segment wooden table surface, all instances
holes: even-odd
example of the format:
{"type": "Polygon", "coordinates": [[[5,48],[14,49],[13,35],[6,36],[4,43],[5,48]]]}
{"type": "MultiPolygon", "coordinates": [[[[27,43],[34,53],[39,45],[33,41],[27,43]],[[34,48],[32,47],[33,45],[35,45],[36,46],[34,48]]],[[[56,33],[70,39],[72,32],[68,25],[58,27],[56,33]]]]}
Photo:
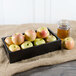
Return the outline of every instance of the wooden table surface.
{"type": "Polygon", "coordinates": [[[15,76],[76,76],[76,61],[73,61],[69,62],[61,64],[51,66],[41,67],[36,68],[28,71],[24,72],[14,75],[15,76]]]}
{"type": "MultiPolygon", "coordinates": [[[[71,62],[67,62],[62,64],[54,65],[50,66],[40,67],[35,68],[28,71],[23,72],[13,75],[14,76],[76,76],[76,61],[69,61],[71,62]]],[[[76,26],[76,21],[73,22],[72,20],[71,24],[75,26],[76,26]]],[[[2,27],[4,26],[0,26],[0,28],[2,27]]],[[[5,27],[9,28],[6,26],[5,26],[5,27]]],[[[10,26],[9,27],[10,29],[10,26]]]]}

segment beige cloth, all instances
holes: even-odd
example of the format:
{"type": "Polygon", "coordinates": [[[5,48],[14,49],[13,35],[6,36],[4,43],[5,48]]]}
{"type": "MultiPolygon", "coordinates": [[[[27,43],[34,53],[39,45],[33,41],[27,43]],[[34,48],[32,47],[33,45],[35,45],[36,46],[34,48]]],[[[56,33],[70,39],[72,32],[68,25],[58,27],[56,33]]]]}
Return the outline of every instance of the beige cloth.
{"type": "MultiPolygon", "coordinates": [[[[27,71],[28,70],[36,67],[48,65],[52,65],[61,63],[73,60],[76,60],[76,47],[75,45],[74,49],[70,50],[62,50],[49,53],[35,57],[34,57],[30,59],[23,60],[15,63],[10,64],[5,52],[3,46],[1,39],[0,42],[0,76],[10,76],[19,72],[27,71]]],[[[12,25],[8,26],[10,25],[0,26],[0,38],[3,37],[10,35],[12,35],[14,33],[20,32],[21,33],[25,31],[27,29],[36,29],[41,26],[45,26],[50,28],[52,31],[56,33],[57,29],[57,25],[45,24],[25,24],[21,25],[17,25],[19,26],[13,25],[12,25]]],[[[71,24],[71,29],[72,27],[71,32],[72,32],[71,35],[74,39],[76,44],[76,22],[72,21],[74,22],[70,22],[71,24]]]]}

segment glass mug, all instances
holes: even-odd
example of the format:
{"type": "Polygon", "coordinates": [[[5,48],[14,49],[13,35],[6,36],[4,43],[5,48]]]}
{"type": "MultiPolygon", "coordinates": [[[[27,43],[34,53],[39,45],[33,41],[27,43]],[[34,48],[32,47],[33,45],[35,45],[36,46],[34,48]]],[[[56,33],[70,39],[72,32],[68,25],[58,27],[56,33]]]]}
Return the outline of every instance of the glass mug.
{"type": "Polygon", "coordinates": [[[70,27],[69,22],[65,20],[61,20],[60,22],[59,20],[57,31],[57,36],[62,40],[70,35],[70,27]]]}

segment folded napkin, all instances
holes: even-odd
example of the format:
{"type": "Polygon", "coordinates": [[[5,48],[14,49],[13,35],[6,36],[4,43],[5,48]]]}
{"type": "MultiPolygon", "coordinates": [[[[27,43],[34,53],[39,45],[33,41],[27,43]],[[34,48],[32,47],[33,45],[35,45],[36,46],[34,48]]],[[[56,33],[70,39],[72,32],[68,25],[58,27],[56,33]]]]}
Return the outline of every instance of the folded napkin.
{"type": "MultiPolygon", "coordinates": [[[[76,46],[74,47],[75,48],[71,50],[67,50],[63,49],[58,51],[52,52],[38,56],[28,59],[23,60],[15,63],[10,64],[6,54],[5,51],[4,47],[3,49],[3,44],[1,40],[1,38],[0,41],[0,76],[11,76],[17,73],[29,70],[33,68],[41,66],[52,65],[62,63],[73,60],[76,60],[76,46]]],[[[7,25],[3,26],[5,25],[2,26],[1,24],[0,28],[0,39],[1,37],[3,37],[8,36],[13,34],[15,33],[19,33],[17,32],[22,33],[27,29],[37,29],[37,28],[42,26],[49,27],[55,34],[57,30],[57,25],[53,24],[55,25],[51,24],[23,24],[21,25],[7,25]]],[[[71,35],[74,39],[75,40],[75,44],[76,44],[76,32],[75,34],[76,30],[76,22],[72,21],[70,22],[71,24],[71,29],[72,27],[71,31],[71,35]]]]}

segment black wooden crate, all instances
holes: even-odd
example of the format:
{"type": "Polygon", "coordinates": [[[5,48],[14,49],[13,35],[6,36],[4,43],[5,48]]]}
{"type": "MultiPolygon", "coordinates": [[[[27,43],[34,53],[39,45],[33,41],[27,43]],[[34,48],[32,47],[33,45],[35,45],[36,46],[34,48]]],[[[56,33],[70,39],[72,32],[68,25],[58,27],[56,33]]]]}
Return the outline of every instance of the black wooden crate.
{"type": "Polygon", "coordinates": [[[50,52],[57,51],[60,49],[61,49],[61,39],[59,38],[48,28],[48,29],[50,33],[50,34],[54,35],[57,39],[56,41],[51,42],[40,45],[31,47],[30,48],[22,49],[19,51],[13,52],[9,51],[9,50],[4,40],[5,40],[6,37],[3,37],[2,40],[3,41],[5,50],[10,62],[11,63],[16,62],[21,60],[30,58],[40,55],[50,52]]]}

